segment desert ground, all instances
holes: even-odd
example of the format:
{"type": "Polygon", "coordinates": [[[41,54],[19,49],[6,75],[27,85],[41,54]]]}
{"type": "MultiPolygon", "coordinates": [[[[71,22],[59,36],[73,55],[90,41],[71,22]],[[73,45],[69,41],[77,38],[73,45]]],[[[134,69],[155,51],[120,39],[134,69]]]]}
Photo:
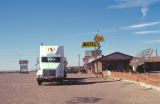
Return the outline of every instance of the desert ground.
{"type": "Polygon", "coordinates": [[[160,102],[160,92],[154,90],[139,86],[139,85],[127,82],[124,82],[120,80],[116,80],[112,78],[104,78],[106,79],[99,78],[99,79],[94,77],[94,76],[86,74],[69,74],[67,75],[67,79],[65,80],[63,86],[58,83],[53,82],[53,83],[46,82],[41,85],[38,85],[36,81],[36,73],[34,72],[30,72],[29,74],[11,73],[1,73],[0,76],[0,104],[159,104],[160,102]]]}

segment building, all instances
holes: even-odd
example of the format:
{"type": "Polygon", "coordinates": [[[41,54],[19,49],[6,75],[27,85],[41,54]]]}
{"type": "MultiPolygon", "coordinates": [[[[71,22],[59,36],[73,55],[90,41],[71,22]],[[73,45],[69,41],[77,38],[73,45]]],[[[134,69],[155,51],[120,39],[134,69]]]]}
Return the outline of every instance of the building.
{"type": "Polygon", "coordinates": [[[148,70],[149,71],[160,71],[160,57],[153,57],[149,58],[149,59],[146,63],[148,70]]]}
{"type": "Polygon", "coordinates": [[[130,64],[129,66],[131,60],[133,59],[133,56],[128,55],[123,53],[118,52],[114,52],[114,53],[104,56],[100,59],[102,64],[102,70],[106,70],[119,71],[126,71],[130,68],[130,64]]]}
{"type": "Polygon", "coordinates": [[[146,63],[140,66],[138,66],[137,71],[140,72],[147,72],[160,71],[160,57],[151,57],[145,62],[146,63]]]}
{"type": "MultiPolygon", "coordinates": [[[[95,60],[90,63],[87,64],[86,67],[87,65],[87,70],[92,73],[98,73],[106,70],[115,71],[122,71],[120,72],[127,71],[132,71],[132,66],[130,66],[130,62],[133,58],[134,57],[123,53],[117,52],[115,52],[108,55],[104,56],[102,56],[102,57],[95,60]]],[[[137,71],[140,72],[145,72],[160,71],[160,57],[151,57],[142,65],[137,67],[137,71]]]]}
{"type": "Polygon", "coordinates": [[[115,52],[108,55],[100,57],[102,58],[97,59],[92,62],[88,64],[88,69],[92,70],[92,72],[97,72],[95,73],[99,72],[97,73],[104,71],[104,70],[117,71],[126,71],[130,69],[132,69],[132,68],[129,64],[130,62],[133,58],[134,57],[123,53],[117,52],[115,52]]]}

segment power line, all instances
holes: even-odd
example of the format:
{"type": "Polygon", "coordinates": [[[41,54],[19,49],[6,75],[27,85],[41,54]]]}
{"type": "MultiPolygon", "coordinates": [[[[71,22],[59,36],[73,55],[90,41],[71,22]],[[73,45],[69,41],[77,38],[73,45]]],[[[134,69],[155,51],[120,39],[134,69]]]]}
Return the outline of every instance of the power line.
{"type": "MultiPolygon", "coordinates": [[[[16,55],[10,55],[0,54],[0,56],[18,56],[16,55]]],[[[33,56],[37,57],[39,55],[18,55],[21,56],[33,56]]]]}

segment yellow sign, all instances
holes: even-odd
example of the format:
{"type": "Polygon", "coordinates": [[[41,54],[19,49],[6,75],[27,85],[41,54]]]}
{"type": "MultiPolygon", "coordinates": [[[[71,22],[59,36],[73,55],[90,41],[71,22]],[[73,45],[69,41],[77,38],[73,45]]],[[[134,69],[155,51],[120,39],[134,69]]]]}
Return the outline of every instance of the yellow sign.
{"type": "Polygon", "coordinates": [[[99,42],[103,42],[104,40],[104,36],[96,36],[95,40],[99,42]]]}
{"type": "Polygon", "coordinates": [[[82,47],[86,47],[84,48],[89,47],[87,48],[92,47],[98,47],[98,44],[96,42],[92,41],[90,42],[84,42],[82,43],[82,47]]]}

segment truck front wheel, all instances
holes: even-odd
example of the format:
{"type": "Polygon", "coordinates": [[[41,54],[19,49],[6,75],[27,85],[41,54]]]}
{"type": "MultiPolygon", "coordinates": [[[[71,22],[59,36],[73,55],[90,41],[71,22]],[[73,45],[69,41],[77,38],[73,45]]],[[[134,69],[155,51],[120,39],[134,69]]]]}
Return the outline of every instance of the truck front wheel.
{"type": "Polygon", "coordinates": [[[42,83],[42,79],[38,78],[37,79],[38,85],[41,85],[42,83]]]}
{"type": "Polygon", "coordinates": [[[40,81],[38,81],[38,85],[41,85],[43,83],[40,81]]]}

